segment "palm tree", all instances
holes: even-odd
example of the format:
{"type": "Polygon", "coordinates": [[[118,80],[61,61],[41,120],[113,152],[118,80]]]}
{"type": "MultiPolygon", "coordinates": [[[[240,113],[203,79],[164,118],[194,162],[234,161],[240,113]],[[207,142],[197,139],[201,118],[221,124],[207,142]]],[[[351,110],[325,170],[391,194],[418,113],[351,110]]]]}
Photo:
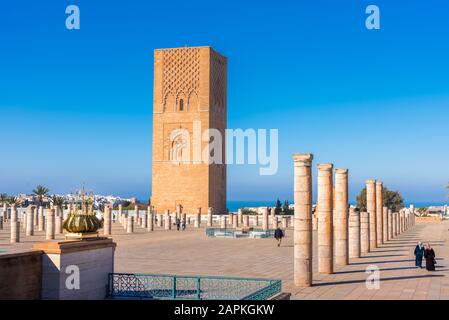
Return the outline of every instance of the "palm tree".
{"type": "Polygon", "coordinates": [[[43,186],[39,185],[33,190],[33,192],[37,197],[39,201],[39,203],[42,207],[43,199],[44,197],[48,195],[49,189],[43,186]]]}
{"type": "Polygon", "coordinates": [[[20,202],[18,197],[12,196],[11,197],[7,197],[9,198],[5,201],[10,205],[14,205],[12,204],[18,205],[20,202]]]}
{"type": "Polygon", "coordinates": [[[64,198],[60,196],[53,196],[52,203],[53,201],[53,205],[60,207],[62,207],[64,204],[64,198]]]}
{"type": "Polygon", "coordinates": [[[0,202],[2,205],[8,202],[8,200],[9,196],[5,193],[1,193],[3,194],[0,194],[0,202]]]}

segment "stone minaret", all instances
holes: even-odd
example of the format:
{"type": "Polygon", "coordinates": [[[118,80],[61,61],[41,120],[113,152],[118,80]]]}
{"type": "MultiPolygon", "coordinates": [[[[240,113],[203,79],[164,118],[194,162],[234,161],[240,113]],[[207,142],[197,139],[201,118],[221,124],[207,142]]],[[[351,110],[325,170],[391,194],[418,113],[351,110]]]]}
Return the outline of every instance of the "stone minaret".
{"type": "Polygon", "coordinates": [[[174,211],[177,205],[182,205],[185,212],[195,213],[197,208],[212,208],[216,214],[224,214],[226,210],[225,130],[227,125],[227,59],[209,47],[184,47],[169,49],[157,49],[154,53],[154,81],[152,175],[152,191],[151,202],[161,212],[168,210],[174,211]],[[222,139],[215,144],[201,138],[208,129],[221,133],[222,139]],[[212,159],[217,161],[216,154],[221,150],[221,163],[208,163],[212,159]]]}

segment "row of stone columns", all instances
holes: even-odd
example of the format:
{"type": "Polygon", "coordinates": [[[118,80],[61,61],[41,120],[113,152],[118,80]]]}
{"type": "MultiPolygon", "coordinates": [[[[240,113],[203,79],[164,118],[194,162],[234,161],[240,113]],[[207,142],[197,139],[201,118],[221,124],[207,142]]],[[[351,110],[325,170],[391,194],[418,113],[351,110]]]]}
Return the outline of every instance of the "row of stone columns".
{"type": "MultiPolygon", "coordinates": [[[[366,180],[367,212],[356,212],[354,208],[349,209],[348,192],[348,169],[335,169],[335,187],[333,178],[334,169],[332,164],[318,164],[318,191],[316,208],[318,241],[318,272],[323,273],[333,273],[334,265],[347,265],[350,258],[359,258],[361,254],[369,252],[406,230],[413,225],[414,215],[408,214],[403,210],[399,213],[392,213],[388,208],[383,206],[383,187],[382,182],[374,180],[366,180]]],[[[293,154],[294,166],[294,282],[296,286],[310,286],[312,282],[312,182],[311,167],[313,158],[313,154],[293,154]]]]}
{"type": "MultiPolygon", "coordinates": [[[[20,224],[24,225],[25,229],[25,236],[34,236],[35,227],[37,227],[39,231],[46,231],[46,239],[50,240],[55,238],[55,234],[63,234],[63,214],[59,207],[55,206],[47,210],[47,218],[46,220],[43,213],[44,209],[43,207],[28,206],[25,213],[22,217],[22,221],[19,220],[18,211],[14,203],[10,208],[10,225],[11,229],[10,234],[10,242],[15,243],[20,242],[20,224]],[[39,221],[36,225],[35,218],[39,221]],[[43,226],[44,221],[47,223],[43,226]]],[[[3,219],[1,219],[1,228],[3,228],[3,219]]]]}

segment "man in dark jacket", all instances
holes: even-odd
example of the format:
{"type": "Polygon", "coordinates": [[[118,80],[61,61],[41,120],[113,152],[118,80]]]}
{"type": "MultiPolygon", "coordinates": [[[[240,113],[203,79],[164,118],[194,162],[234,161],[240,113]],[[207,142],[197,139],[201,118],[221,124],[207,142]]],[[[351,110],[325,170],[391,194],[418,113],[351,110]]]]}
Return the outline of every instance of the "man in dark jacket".
{"type": "Polygon", "coordinates": [[[274,236],[278,243],[277,246],[280,247],[282,240],[283,237],[285,236],[283,231],[282,229],[278,227],[275,231],[274,236]]]}

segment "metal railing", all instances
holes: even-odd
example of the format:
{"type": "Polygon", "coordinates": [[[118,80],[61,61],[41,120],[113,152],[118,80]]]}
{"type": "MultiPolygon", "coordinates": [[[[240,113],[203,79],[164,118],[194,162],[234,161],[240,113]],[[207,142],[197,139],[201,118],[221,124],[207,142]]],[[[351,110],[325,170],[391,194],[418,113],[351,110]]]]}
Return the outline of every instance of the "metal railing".
{"type": "Polygon", "coordinates": [[[191,300],[265,300],[281,292],[281,281],[272,279],[223,277],[217,276],[185,276],[150,274],[109,273],[109,297],[114,298],[148,299],[191,300]]]}
{"type": "Polygon", "coordinates": [[[262,230],[264,229],[257,229],[251,228],[247,230],[243,229],[225,228],[206,228],[206,235],[209,237],[222,237],[237,238],[241,237],[256,238],[273,238],[275,233],[275,229],[262,230]]]}

